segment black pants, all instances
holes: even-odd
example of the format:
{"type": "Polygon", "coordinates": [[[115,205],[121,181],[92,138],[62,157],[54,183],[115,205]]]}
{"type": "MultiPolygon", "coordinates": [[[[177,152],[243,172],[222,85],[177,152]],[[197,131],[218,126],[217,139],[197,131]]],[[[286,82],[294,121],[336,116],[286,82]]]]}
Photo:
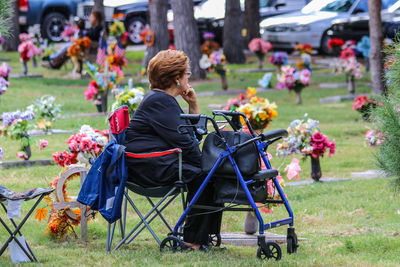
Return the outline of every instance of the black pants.
{"type": "MultiPolygon", "coordinates": [[[[184,229],[184,241],[201,245],[208,245],[209,241],[208,238],[209,234],[219,234],[221,225],[222,211],[217,212],[209,210],[195,208],[191,209],[186,218],[184,229]],[[208,213],[206,214],[200,214],[202,213],[208,213]]],[[[214,195],[214,190],[213,186],[210,181],[197,200],[195,204],[202,205],[221,206],[223,205],[217,205],[213,203],[214,195]]],[[[190,202],[198,190],[205,177],[203,174],[200,178],[195,179],[187,184],[188,192],[187,197],[189,202],[190,202]]]]}

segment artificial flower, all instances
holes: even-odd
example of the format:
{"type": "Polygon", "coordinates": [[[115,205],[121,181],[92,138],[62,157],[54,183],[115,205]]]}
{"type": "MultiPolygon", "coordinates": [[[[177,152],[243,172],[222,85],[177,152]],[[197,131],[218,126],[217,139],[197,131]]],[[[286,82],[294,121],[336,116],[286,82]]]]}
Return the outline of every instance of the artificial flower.
{"type": "Polygon", "coordinates": [[[39,140],[40,144],[39,151],[41,151],[48,146],[48,141],[43,139],[42,139],[39,140]]]}
{"type": "Polygon", "coordinates": [[[285,171],[287,172],[287,176],[289,180],[290,180],[295,177],[296,177],[297,182],[299,179],[299,174],[301,170],[301,168],[299,164],[299,160],[297,158],[293,158],[290,164],[286,166],[285,171]]]}

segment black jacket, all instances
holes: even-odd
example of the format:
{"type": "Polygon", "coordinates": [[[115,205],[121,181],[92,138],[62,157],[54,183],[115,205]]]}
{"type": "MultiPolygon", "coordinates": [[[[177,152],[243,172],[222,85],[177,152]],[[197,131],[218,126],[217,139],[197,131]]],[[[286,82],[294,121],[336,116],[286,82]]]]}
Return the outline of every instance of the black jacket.
{"type": "MultiPolygon", "coordinates": [[[[127,152],[138,153],[145,153],[168,150],[175,148],[180,148],[183,152],[183,177],[185,182],[190,182],[201,174],[200,161],[201,163],[201,155],[197,140],[194,134],[190,130],[185,134],[178,133],[177,128],[180,125],[188,125],[190,122],[180,118],[180,114],[184,113],[174,97],[162,91],[152,90],[145,95],[145,96],[130,122],[129,126],[126,132],[126,139],[125,144],[127,152]]],[[[128,180],[136,183],[145,187],[157,186],[170,184],[178,179],[178,158],[176,154],[171,154],[165,156],[154,158],[141,158],[141,159],[126,157],[126,161],[128,168],[128,180]]]]}

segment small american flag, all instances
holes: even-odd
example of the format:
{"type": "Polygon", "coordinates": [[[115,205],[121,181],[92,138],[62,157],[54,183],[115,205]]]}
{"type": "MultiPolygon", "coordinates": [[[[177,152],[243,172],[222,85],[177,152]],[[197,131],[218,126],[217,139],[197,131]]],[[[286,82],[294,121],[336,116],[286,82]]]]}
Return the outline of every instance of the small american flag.
{"type": "Polygon", "coordinates": [[[120,38],[118,38],[117,43],[116,47],[115,45],[114,53],[117,57],[121,57],[124,61],[125,63],[126,61],[126,57],[124,49],[122,48],[122,44],[120,38]]]}
{"type": "Polygon", "coordinates": [[[101,66],[103,65],[107,57],[107,41],[102,38],[101,38],[99,46],[97,53],[96,63],[101,66]]]}

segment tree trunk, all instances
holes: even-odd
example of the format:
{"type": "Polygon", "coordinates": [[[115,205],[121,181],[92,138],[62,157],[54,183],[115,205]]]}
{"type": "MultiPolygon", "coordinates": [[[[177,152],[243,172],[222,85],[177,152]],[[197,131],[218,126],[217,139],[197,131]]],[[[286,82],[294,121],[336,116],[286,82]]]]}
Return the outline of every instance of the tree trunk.
{"type": "Polygon", "coordinates": [[[382,47],[383,49],[383,36],[381,14],[382,4],[382,0],[368,0],[369,18],[370,16],[369,22],[370,46],[370,65],[371,77],[373,89],[373,94],[380,94],[385,93],[386,89],[384,81],[383,54],[382,47]]]}
{"type": "Polygon", "coordinates": [[[201,57],[198,30],[196,22],[194,18],[193,1],[183,0],[171,0],[171,5],[174,16],[174,40],[175,46],[177,50],[181,50],[186,53],[190,60],[192,75],[192,79],[205,79],[205,71],[199,67],[199,62],[201,57]]]}
{"type": "Polygon", "coordinates": [[[18,5],[18,1],[13,1],[11,4],[13,12],[14,13],[11,21],[10,32],[10,36],[6,38],[3,45],[3,49],[6,51],[17,51],[19,43],[19,24],[18,5]]]}
{"type": "Polygon", "coordinates": [[[259,10],[260,6],[259,4],[259,0],[246,0],[245,3],[245,8],[244,23],[246,31],[245,44],[248,45],[248,44],[252,39],[260,37],[260,29],[259,25],[260,21],[260,14],[259,10]]]}
{"type": "Polygon", "coordinates": [[[159,51],[163,50],[168,49],[169,43],[169,39],[168,30],[167,23],[168,25],[167,19],[168,3],[164,0],[152,0],[149,4],[149,9],[150,23],[151,29],[154,34],[154,42],[153,46],[147,47],[147,51],[146,55],[145,66],[147,66],[150,59],[154,57],[159,51]]]}
{"type": "Polygon", "coordinates": [[[226,58],[229,63],[245,63],[245,56],[243,50],[242,25],[242,13],[239,0],[231,0],[227,1],[226,0],[225,16],[223,34],[223,47],[226,58]]]}

